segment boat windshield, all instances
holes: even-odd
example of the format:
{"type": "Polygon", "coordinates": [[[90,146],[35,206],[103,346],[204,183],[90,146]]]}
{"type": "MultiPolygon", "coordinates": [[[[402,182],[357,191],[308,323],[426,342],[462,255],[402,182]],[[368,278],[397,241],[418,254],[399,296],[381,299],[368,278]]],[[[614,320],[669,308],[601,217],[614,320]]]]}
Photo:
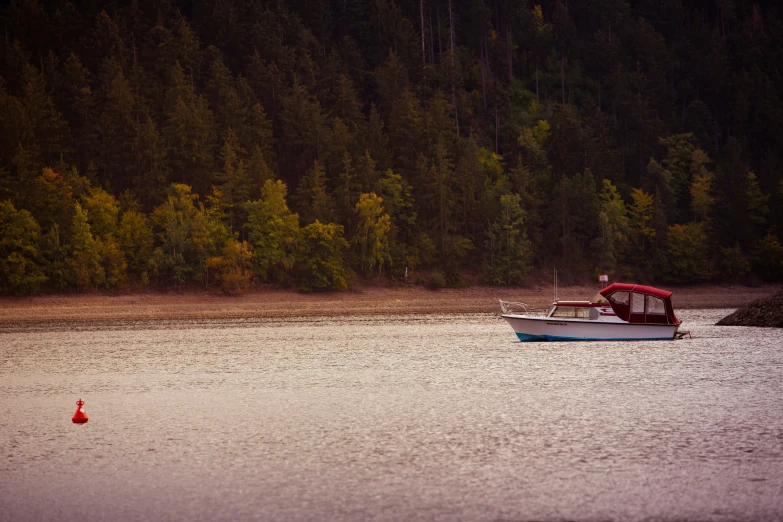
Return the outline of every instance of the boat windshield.
{"type": "Polygon", "coordinates": [[[609,304],[608,300],[603,296],[599,293],[598,293],[592,298],[591,303],[609,304]]]}
{"type": "Polygon", "coordinates": [[[580,318],[590,318],[590,312],[591,308],[583,307],[563,306],[559,306],[554,309],[550,315],[550,317],[557,317],[580,318]]]}

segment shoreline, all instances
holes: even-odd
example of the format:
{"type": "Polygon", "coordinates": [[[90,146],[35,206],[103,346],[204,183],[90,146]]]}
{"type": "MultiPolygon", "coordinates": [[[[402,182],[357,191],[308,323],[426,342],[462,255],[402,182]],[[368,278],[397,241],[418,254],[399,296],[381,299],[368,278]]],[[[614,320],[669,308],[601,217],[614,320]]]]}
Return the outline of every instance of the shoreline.
{"type": "MultiPolygon", "coordinates": [[[[341,292],[305,294],[292,290],[258,290],[238,296],[225,296],[207,292],[159,293],[142,293],[118,295],[89,294],[75,295],[52,295],[18,298],[0,298],[0,326],[23,324],[132,321],[240,319],[364,315],[409,315],[463,313],[491,313],[499,311],[498,300],[521,301],[533,309],[545,309],[552,305],[552,287],[516,288],[478,286],[461,289],[443,289],[434,291],[419,287],[388,288],[369,287],[341,292]]],[[[764,285],[755,287],[710,285],[678,288],[670,287],[675,310],[699,308],[737,308],[781,290],[779,285],[764,285]]],[[[560,286],[557,293],[562,300],[591,300],[600,286],[560,286]]]]}

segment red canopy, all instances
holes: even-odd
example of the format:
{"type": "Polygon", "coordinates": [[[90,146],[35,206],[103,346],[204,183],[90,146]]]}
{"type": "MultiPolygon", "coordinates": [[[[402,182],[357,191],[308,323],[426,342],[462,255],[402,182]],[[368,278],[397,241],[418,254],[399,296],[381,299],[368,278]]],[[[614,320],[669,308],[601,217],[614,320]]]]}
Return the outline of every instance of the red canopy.
{"type": "Polygon", "coordinates": [[[675,315],[671,301],[671,292],[652,287],[642,285],[622,283],[613,283],[598,292],[607,299],[617,316],[626,321],[633,323],[656,323],[679,324],[680,320],[675,315]],[[664,311],[656,310],[650,311],[649,299],[641,297],[641,295],[648,295],[662,300],[664,304],[664,311]],[[633,294],[637,294],[642,299],[639,303],[638,309],[632,310],[630,304],[633,294]],[[612,296],[618,292],[628,292],[622,299],[613,299],[612,296]]]}
{"type": "Polygon", "coordinates": [[[652,287],[642,285],[623,283],[614,283],[599,291],[602,296],[606,297],[617,291],[633,291],[654,296],[663,299],[669,298],[672,294],[672,292],[652,287]]]}

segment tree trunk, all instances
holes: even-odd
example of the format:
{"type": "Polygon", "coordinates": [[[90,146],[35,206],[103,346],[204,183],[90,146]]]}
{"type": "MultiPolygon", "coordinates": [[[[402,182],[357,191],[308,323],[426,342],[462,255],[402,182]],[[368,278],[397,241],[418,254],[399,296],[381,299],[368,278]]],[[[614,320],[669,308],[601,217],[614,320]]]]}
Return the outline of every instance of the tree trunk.
{"type": "Polygon", "coordinates": [[[381,19],[381,13],[380,4],[379,0],[376,0],[377,18],[378,24],[377,31],[379,47],[380,45],[382,48],[382,33],[381,26],[382,28],[381,19]]]}
{"type": "Polygon", "coordinates": [[[513,80],[513,63],[512,40],[512,35],[510,27],[507,32],[507,51],[508,71],[509,81],[513,80]]]}
{"type": "Polygon", "coordinates": [[[422,66],[424,67],[426,64],[425,41],[425,31],[423,9],[423,0],[420,0],[420,18],[421,38],[422,60],[422,66]]]}
{"type": "Polygon", "coordinates": [[[499,135],[499,118],[497,104],[495,104],[495,153],[499,155],[499,147],[498,143],[499,135]]]}
{"type": "Polygon", "coordinates": [[[564,56],[565,55],[561,54],[561,82],[562,98],[562,102],[564,106],[565,104],[565,98],[564,77],[564,56]]]}
{"type": "Polygon", "coordinates": [[[458,112],[456,100],[456,91],[454,77],[455,73],[454,60],[454,29],[452,5],[451,0],[450,0],[448,5],[449,9],[450,35],[450,53],[451,71],[452,77],[451,81],[452,91],[452,97],[455,113],[455,121],[457,132],[457,138],[460,134],[459,127],[458,112]]]}
{"type": "Polygon", "coordinates": [[[429,18],[429,22],[430,44],[430,63],[435,63],[434,56],[434,34],[432,22],[432,14],[430,10],[429,18]]]}
{"type": "Polygon", "coordinates": [[[538,65],[536,62],[536,70],[535,74],[536,82],[536,101],[538,102],[540,101],[539,96],[539,74],[538,65]]]}
{"type": "Polygon", "coordinates": [[[598,109],[600,112],[601,108],[601,78],[599,75],[598,80],[598,109]]]}
{"type": "Polygon", "coordinates": [[[442,61],[442,56],[443,52],[442,48],[441,27],[441,23],[439,13],[439,6],[436,6],[436,17],[438,29],[439,56],[439,63],[443,62],[442,61]]]}
{"type": "Polygon", "coordinates": [[[480,47],[481,61],[482,84],[483,110],[485,114],[487,110],[486,83],[486,67],[484,59],[484,50],[486,47],[486,40],[482,38],[481,49],[480,47]]]}

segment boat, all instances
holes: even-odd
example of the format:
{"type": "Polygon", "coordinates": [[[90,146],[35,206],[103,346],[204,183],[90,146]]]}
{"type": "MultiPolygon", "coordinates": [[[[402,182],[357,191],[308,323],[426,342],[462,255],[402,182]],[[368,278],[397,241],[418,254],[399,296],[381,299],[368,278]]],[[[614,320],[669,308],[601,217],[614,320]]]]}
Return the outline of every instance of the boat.
{"type": "Polygon", "coordinates": [[[520,341],[572,341],[671,340],[677,337],[681,322],[675,315],[671,299],[672,292],[648,286],[624,283],[613,283],[599,291],[591,301],[573,301],[555,300],[552,307],[544,317],[529,314],[524,304],[501,301],[501,316],[510,324],[520,341]]]}

